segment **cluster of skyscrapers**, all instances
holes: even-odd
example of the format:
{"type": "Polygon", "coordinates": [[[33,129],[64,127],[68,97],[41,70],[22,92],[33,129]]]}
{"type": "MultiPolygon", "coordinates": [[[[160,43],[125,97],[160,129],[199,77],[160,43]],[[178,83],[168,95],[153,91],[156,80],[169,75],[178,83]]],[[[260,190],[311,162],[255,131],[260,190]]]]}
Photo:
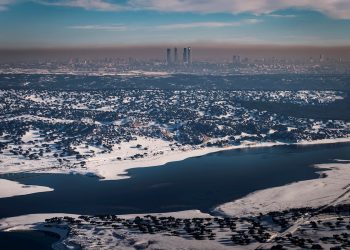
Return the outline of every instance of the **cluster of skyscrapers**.
{"type": "MultiPolygon", "coordinates": [[[[178,53],[178,49],[176,48],[173,49],[173,54],[171,48],[167,48],[166,53],[166,61],[167,65],[179,65],[180,63],[178,53]]],[[[185,47],[187,48],[183,48],[183,52],[182,63],[184,65],[190,65],[192,64],[192,60],[191,47],[185,47]]]]}
{"type": "Polygon", "coordinates": [[[232,61],[233,65],[238,66],[240,65],[241,61],[241,59],[239,55],[233,55],[232,61]]]}

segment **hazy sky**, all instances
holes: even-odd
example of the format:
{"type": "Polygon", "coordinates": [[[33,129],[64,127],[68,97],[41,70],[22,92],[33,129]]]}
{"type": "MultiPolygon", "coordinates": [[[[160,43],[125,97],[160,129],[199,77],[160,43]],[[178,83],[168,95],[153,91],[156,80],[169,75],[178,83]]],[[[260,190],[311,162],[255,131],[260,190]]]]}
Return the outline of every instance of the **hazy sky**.
{"type": "Polygon", "coordinates": [[[100,47],[107,46],[150,45],[196,43],[261,44],[334,46],[350,45],[350,0],[176,0],[70,0],[0,0],[0,48],[100,47]]]}

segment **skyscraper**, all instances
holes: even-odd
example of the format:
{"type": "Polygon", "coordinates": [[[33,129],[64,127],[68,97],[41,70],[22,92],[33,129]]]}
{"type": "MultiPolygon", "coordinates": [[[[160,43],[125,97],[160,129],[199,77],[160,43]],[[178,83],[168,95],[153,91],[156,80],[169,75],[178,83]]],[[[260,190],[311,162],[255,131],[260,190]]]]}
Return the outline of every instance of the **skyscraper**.
{"type": "Polygon", "coordinates": [[[189,66],[190,64],[191,66],[192,62],[191,47],[188,47],[187,50],[187,62],[189,66]]]}
{"type": "Polygon", "coordinates": [[[167,48],[166,61],[167,65],[170,65],[171,63],[171,49],[169,48],[167,48]]]}
{"type": "Polygon", "coordinates": [[[184,48],[183,51],[183,63],[185,66],[188,62],[188,57],[186,56],[188,56],[187,52],[187,48],[184,48]]]}
{"type": "Polygon", "coordinates": [[[232,62],[234,66],[238,66],[240,63],[241,62],[240,57],[239,55],[234,55],[232,61],[232,62]]]}
{"type": "Polygon", "coordinates": [[[321,54],[320,53],[319,62],[324,62],[325,60],[324,56],[325,55],[321,54]]]}
{"type": "Polygon", "coordinates": [[[176,47],[174,49],[174,64],[178,64],[178,51],[176,47]]]}

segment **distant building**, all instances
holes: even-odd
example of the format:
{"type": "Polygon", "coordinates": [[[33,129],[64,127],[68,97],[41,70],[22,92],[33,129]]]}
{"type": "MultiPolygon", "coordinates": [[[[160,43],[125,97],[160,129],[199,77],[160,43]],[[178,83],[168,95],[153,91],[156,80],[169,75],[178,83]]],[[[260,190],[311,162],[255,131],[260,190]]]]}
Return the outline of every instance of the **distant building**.
{"type": "Polygon", "coordinates": [[[174,63],[177,64],[178,64],[178,51],[176,47],[174,49],[174,63]]]}
{"type": "Polygon", "coordinates": [[[324,56],[325,55],[321,54],[320,53],[319,62],[324,62],[325,60],[324,56]]]}
{"type": "Polygon", "coordinates": [[[188,61],[188,59],[187,48],[184,48],[183,51],[183,64],[186,65],[187,65],[188,61]]]}
{"type": "Polygon", "coordinates": [[[166,56],[166,61],[167,65],[170,65],[172,61],[171,60],[171,49],[169,48],[167,48],[166,53],[167,51],[166,56]]]}
{"type": "Polygon", "coordinates": [[[234,55],[232,58],[232,63],[234,66],[238,66],[241,62],[240,56],[238,55],[234,55]]]}
{"type": "Polygon", "coordinates": [[[191,47],[188,47],[187,50],[187,64],[190,65],[192,64],[192,60],[191,47]]]}

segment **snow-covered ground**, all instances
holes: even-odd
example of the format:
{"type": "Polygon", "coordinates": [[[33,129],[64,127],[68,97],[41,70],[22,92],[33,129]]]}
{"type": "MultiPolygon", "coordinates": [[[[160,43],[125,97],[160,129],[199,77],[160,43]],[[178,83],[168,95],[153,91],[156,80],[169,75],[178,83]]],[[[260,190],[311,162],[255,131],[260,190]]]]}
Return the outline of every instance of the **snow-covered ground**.
{"type": "MultiPolygon", "coordinates": [[[[62,217],[67,216],[75,218],[78,218],[79,215],[74,214],[54,213],[45,213],[43,214],[32,214],[13,217],[6,218],[4,219],[0,219],[0,230],[5,231],[9,231],[23,229],[21,230],[30,229],[35,225],[37,225],[45,221],[45,219],[56,217],[62,217]]],[[[172,216],[176,218],[186,219],[187,218],[212,218],[212,216],[206,213],[203,213],[198,210],[186,210],[182,211],[176,212],[158,213],[138,214],[119,215],[119,218],[129,219],[138,216],[142,217],[147,215],[162,216],[172,216]]]]}
{"type": "Polygon", "coordinates": [[[73,70],[59,69],[55,70],[41,69],[30,69],[14,68],[10,70],[0,69],[0,74],[23,74],[34,75],[38,74],[49,75],[73,75],[80,76],[78,75],[91,76],[127,76],[131,77],[140,76],[150,76],[154,77],[161,76],[171,76],[172,72],[160,71],[148,71],[140,70],[120,71],[116,71],[115,68],[111,69],[96,71],[73,70]]]}
{"type": "Polygon", "coordinates": [[[318,101],[324,104],[344,98],[344,93],[335,91],[233,91],[229,92],[217,91],[174,91],[168,92],[160,90],[120,90],[109,93],[82,91],[59,91],[55,92],[30,90],[0,90],[0,96],[3,102],[0,106],[3,112],[0,118],[2,125],[0,133],[0,173],[15,173],[27,171],[35,172],[92,174],[108,180],[126,178],[127,170],[133,168],[155,166],[219,151],[250,147],[264,147],[278,145],[285,145],[284,141],[297,142],[301,144],[312,144],[350,141],[349,133],[350,123],[342,120],[323,120],[289,117],[283,117],[273,113],[245,108],[234,100],[241,98],[249,100],[253,98],[275,102],[284,101],[310,104],[318,101]],[[20,110],[11,109],[21,106],[20,110]],[[322,140],[316,139],[329,138],[322,140]]]}
{"type": "MultiPolygon", "coordinates": [[[[114,180],[128,178],[127,174],[127,170],[135,168],[158,166],[171,162],[180,161],[188,158],[200,156],[221,151],[245,148],[268,147],[280,145],[288,145],[281,143],[253,143],[248,141],[237,146],[219,147],[203,147],[191,148],[193,147],[176,148],[173,150],[167,145],[168,143],[162,140],[138,138],[138,140],[126,143],[121,145],[121,149],[112,151],[110,154],[101,154],[88,160],[86,165],[88,173],[93,173],[107,180],[114,180]],[[134,146],[140,143],[148,148],[148,156],[138,159],[133,160],[128,158],[136,152],[140,152],[134,146]],[[118,156],[125,160],[118,161],[118,156]]],[[[350,142],[350,138],[342,138],[343,139],[313,141],[307,142],[300,142],[299,145],[325,144],[329,143],[350,142]]]]}
{"type": "Polygon", "coordinates": [[[292,208],[309,207],[320,207],[326,205],[344,203],[350,202],[350,161],[338,161],[337,163],[323,164],[316,165],[315,167],[320,169],[320,173],[323,178],[314,179],[296,182],[283,186],[266,189],[254,192],[243,198],[220,205],[214,211],[217,213],[228,216],[244,216],[263,214],[274,211],[280,211],[292,208]]]}
{"type": "MultiPolygon", "coordinates": [[[[0,220],[0,231],[7,231],[30,230],[41,230],[53,232],[61,236],[61,241],[53,245],[53,249],[74,249],[78,244],[85,249],[121,249],[125,250],[130,249],[202,249],[243,249],[225,246],[216,241],[204,240],[185,239],[180,237],[165,235],[160,233],[150,234],[143,234],[137,233],[124,229],[118,229],[108,226],[95,226],[87,225],[79,227],[79,229],[75,228],[75,232],[66,238],[68,231],[68,227],[62,226],[49,227],[45,226],[45,219],[56,217],[61,217],[68,216],[77,219],[79,215],[69,214],[32,214],[21,216],[8,218],[0,220]]],[[[156,214],[149,214],[157,216],[171,216],[182,219],[189,218],[212,218],[210,215],[202,213],[196,210],[183,211],[170,213],[156,214]]],[[[147,214],[140,214],[136,215],[124,215],[119,217],[125,219],[145,216],[147,214]]]]}
{"type": "Polygon", "coordinates": [[[0,179],[0,198],[3,198],[17,196],[30,194],[34,193],[45,192],[53,191],[53,189],[48,187],[31,185],[24,185],[17,182],[4,179],[0,179]]]}
{"type": "MultiPolygon", "coordinates": [[[[185,236],[178,237],[166,232],[141,233],[137,230],[115,227],[111,224],[93,222],[99,217],[94,217],[89,223],[73,224],[68,227],[63,224],[48,227],[44,219],[67,216],[78,219],[79,215],[65,214],[32,214],[17,217],[7,218],[0,220],[0,231],[30,230],[44,230],[57,233],[61,236],[61,241],[53,245],[54,249],[63,249],[62,247],[73,249],[78,245],[86,249],[109,249],[113,248],[122,249],[254,249],[260,245],[256,241],[246,245],[233,245],[227,236],[233,234],[229,229],[211,227],[216,236],[215,240],[204,239],[200,240],[185,236]],[[67,238],[68,230],[70,233],[67,238]]],[[[280,211],[292,208],[312,207],[317,208],[327,205],[348,204],[350,200],[350,160],[336,159],[334,163],[320,164],[315,166],[319,171],[321,178],[297,182],[283,186],[261,190],[235,201],[218,206],[213,212],[219,216],[239,217],[254,216],[260,213],[264,214],[274,211],[280,211]]],[[[198,209],[178,212],[150,214],[159,218],[163,216],[185,219],[202,218],[214,219],[213,215],[201,213],[198,209]]],[[[138,217],[145,218],[148,214],[131,214],[118,216],[120,219],[132,220],[138,217]]],[[[246,230],[250,228],[244,221],[238,220],[236,230],[246,230]]],[[[308,228],[309,221],[305,221],[299,225],[308,228]]],[[[269,234],[273,236],[273,230],[269,234]]]]}
{"type": "MultiPolygon", "coordinates": [[[[115,180],[129,178],[126,171],[135,168],[159,166],[171,162],[180,161],[188,158],[200,156],[215,152],[245,148],[268,147],[282,145],[292,145],[287,143],[275,142],[263,143],[246,141],[238,145],[224,147],[178,146],[168,141],[161,139],[150,138],[137,136],[136,139],[128,142],[122,142],[114,147],[110,153],[103,153],[101,148],[90,146],[86,147],[82,145],[76,147],[76,150],[83,155],[88,154],[91,156],[85,159],[86,165],[80,166],[77,161],[73,168],[61,166],[54,157],[43,157],[39,160],[30,160],[27,158],[14,156],[10,154],[0,154],[0,161],[2,165],[0,169],[0,174],[27,172],[25,171],[52,173],[76,173],[88,175],[95,175],[105,180],[115,180]],[[134,158],[137,154],[142,155],[142,158],[134,158]]],[[[333,143],[350,142],[350,137],[346,138],[330,139],[308,141],[302,141],[296,144],[301,145],[324,144],[333,143]]],[[[40,140],[35,131],[31,131],[24,135],[25,140],[35,139],[40,140]]],[[[73,156],[68,158],[71,165],[77,160],[73,156]]]]}
{"type": "Polygon", "coordinates": [[[310,104],[314,105],[317,104],[323,104],[332,103],[338,100],[344,99],[345,93],[338,91],[319,91],[303,90],[298,91],[239,91],[235,91],[237,97],[243,100],[249,100],[267,102],[287,103],[291,103],[303,105],[310,104]]]}

